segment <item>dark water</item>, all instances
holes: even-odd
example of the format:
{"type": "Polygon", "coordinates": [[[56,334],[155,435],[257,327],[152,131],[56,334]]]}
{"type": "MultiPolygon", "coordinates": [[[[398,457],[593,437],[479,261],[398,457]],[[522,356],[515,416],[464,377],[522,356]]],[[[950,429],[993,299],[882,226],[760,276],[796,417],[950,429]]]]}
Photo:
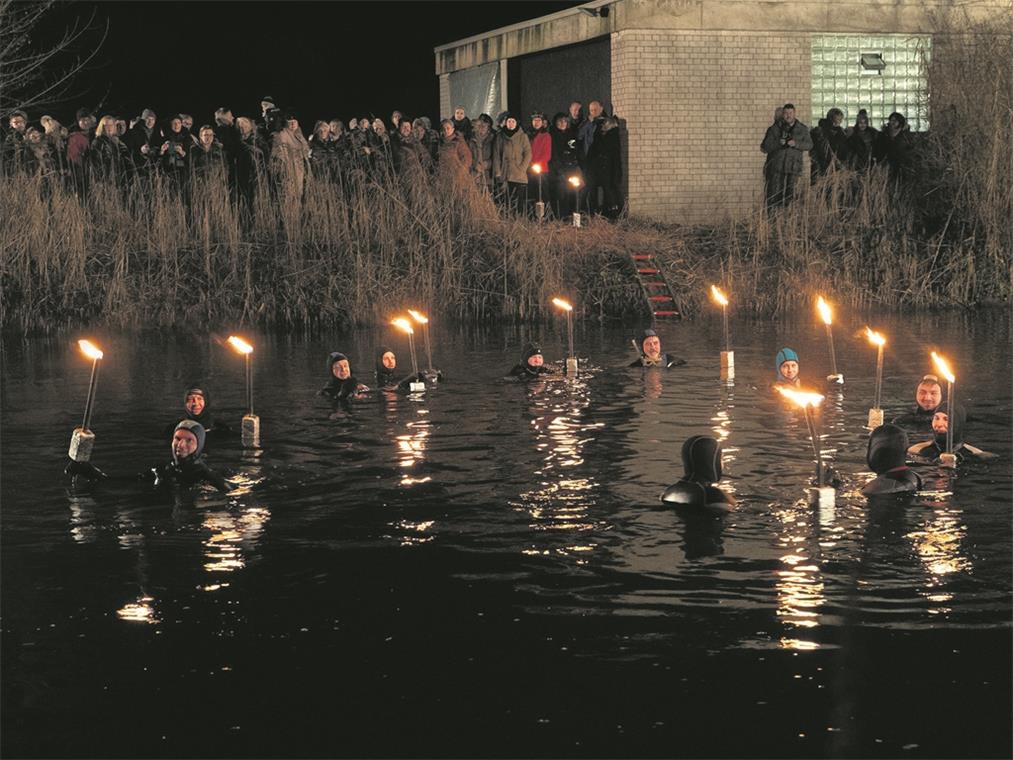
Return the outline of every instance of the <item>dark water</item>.
{"type": "MultiPolygon", "coordinates": [[[[665,347],[690,359],[688,366],[668,372],[612,369],[630,360],[629,329],[577,328],[578,349],[592,364],[576,383],[511,384],[500,380],[530,336],[541,337],[549,360],[561,356],[564,344],[555,328],[436,333],[435,353],[448,381],[421,399],[369,399],[338,415],[314,393],[324,382],[327,351],[345,349],[368,383],[374,344],[401,341],[375,330],[323,340],[255,335],[256,407],[263,421],[263,451],[245,453],[236,441],[211,443],[210,462],[243,483],[233,494],[161,494],[114,483],[74,496],[61,473],[70,432],[79,421],[89,373],[69,334],[50,340],[6,338],[3,351],[2,734],[4,756],[392,756],[1011,756],[1010,330],[1005,313],[872,319],[889,336],[883,403],[889,414],[911,405],[915,382],[929,368],[928,350],[938,347],[955,362],[959,398],[971,408],[968,441],[1002,456],[949,477],[932,467],[924,472],[927,491],[905,506],[870,508],[856,492],[868,478],[863,449],[876,355],[856,334],[861,320],[836,329],[838,360],[848,384],[828,396],[822,414],[824,441],[846,481],[834,511],[807,507],[802,490],[813,470],[803,420],[770,392],[774,351],[785,342],[801,351],[804,378],[827,375],[826,337],[813,321],[732,324],[738,378],[732,387],[717,382],[720,322],[708,319],[661,328],[665,347]],[[695,432],[723,440],[727,487],[741,502],[727,517],[679,513],[658,503],[659,492],[680,475],[679,445],[695,432]]],[[[94,420],[96,465],[117,474],[167,460],[168,446],[159,438],[191,378],[204,378],[220,411],[238,425],[243,399],[241,361],[206,336],[97,335],[107,353],[94,420]]]]}

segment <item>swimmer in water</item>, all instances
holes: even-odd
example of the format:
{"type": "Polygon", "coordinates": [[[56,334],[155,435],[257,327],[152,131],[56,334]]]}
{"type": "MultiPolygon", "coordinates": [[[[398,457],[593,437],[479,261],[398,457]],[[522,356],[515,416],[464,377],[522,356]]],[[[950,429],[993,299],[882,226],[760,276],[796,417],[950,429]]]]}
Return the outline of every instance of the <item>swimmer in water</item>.
{"type": "Polygon", "coordinates": [[[997,455],[968,444],[963,440],[966,412],[960,404],[954,404],[952,423],[947,412],[942,409],[936,411],[932,418],[932,426],[933,438],[928,441],[919,442],[908,448],[908,455],[913,462],[935,464],[939,462],[940,455],[946,451],[947,435],[951,423],[953,427],[952,444],[958,463],[967,460],[976,460],[983,461],[997,458],[997,455]]]}
{"type": "Polygon", "coordinates": [[[375,370],[378,389],[393,390],[402,393],[410,393],[412,382],[426,382],[422,372],[398,381],[395,375],[397,364],[396,354],[388,347],[380,347],[377,352],[375,370]]]}
{"type": "Polygon", "coordinates": [[[907,466],[906,459],[909,442],[906,432],[898,426],[891,424],[884,424],[874,429],[870,434],[867,450],[867,465],[878,476],[862,488],[862,495],[869,496],[913,492],[921,489],[922,481],[916,472],[907,466]]]}
{"type": "Polygon", "coordinates": [[[175,428],[171,444],[172,460],[166,464],[154,467],[135,475],[110,477],[89,462],[71,462],[65,470],[66,474],[83,477],[92,480],[137,480],[148,481],[157,487],[189,487],[207,483],[224,492],[232,489],[232,484],[222,476],[207,465],[203,457],[206,433],[202,425],[194,420],[182,420],[175,428]]]}
{"type": "Polygon", "coordinates": [[[934,414],[942,407],[942,388],[936,375],[928,374],[923,377],[916,388],[916,405],[911,411],[897,416],[892,420],[892,424],[902,427],[909,433],[922,437],[932,435],[934,414]]]}
{"type": "Polygon", "coordinates": [[[553,373],[551,369],[545,366],[541,347],[536,343],[529,343],[525,348],[521,361],[511,369],[508,376],[522,380],[532,380],[553,373]]]}
{"type": "MultiPolygon", "coordinates": [[[[192,420],[201,424],[207,435],[214,433],[230,432],[229,426],[217,420],[212,412],[210,394],[208,390],[199,384],[192,384],[184,393],[184,419],[192,420]]],[[[172,436],[176,427],[176,423],[172,423],[165,428],[164,434],[167,438],[172,436]]]]}
{"type": "Polygon", "coordinates": [[[347,356],[339,352],[332,352],[329,356],[327,364],[329,377],[328,383],[319,393],[330,397],[336,400],[345,400],[356,394],[368,391],[368,387],[360,383],[351,372],[350,363],[347,356]]]}
{"type": "Polygon", "coordinates": [[[722,478],[722,467],[721,462],[722,452],[719,442],[711,436],[696,435],[687,439],[682,446],[682,458],[685,474],[680,480],[666,489],[661,496],[661,501],[665,503],[696,507],[709,507],[729,510],[735,506],[734,498],[713,485],[722,478]]]}
{"type": "Polygon", "coordinates": [[[667,353],[662,353],[660,338],[653,329],[645,329],[642,333],[638,345],[640,356],[628,366],[633,367],[652,367],[669,368],[686,364],[686,360],[667,353]]]}
{"type": "Polygon", "coordinates": [[[791,347],[784,347],[777,352],[775,360],[775,368],[778,375],[774,385],[789,388],[799,388],[801,383],[799,373],[799,358],[797,353],[791,347]]]}

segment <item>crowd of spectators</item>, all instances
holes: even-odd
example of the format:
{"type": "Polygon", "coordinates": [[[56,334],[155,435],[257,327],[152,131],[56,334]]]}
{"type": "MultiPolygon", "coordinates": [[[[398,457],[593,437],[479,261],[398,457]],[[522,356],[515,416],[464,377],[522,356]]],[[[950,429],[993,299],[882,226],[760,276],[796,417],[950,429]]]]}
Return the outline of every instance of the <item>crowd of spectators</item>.
{"type": "Polygon", "coordinates": [[[248,209],[259,186],[266,183],[275,199],[302,199],[307,175],[339,180],[351,171],[407,173],[418,172],[447,180],[466,190],[488,193],[512,213],[566,217],[578,209],[616,219],[623,208],[618,120],[605,114],[601,102],[591,100],[585,117],[582,102],[572,102],[567,113],[556,113],[550,121],[541,112],[532,113],[525,123],[512,112],[502,112],[495,121],[485,112],[472,120],[460,106],[435,129],[427,116],[410,119],[397,110],[386,120],[366,117],[316,122],[307,136],[294,113],[282,110],[269,95],[261,100],[259,117],[235,116],[230,108],[217,108],[212,121],[195,129],[193,116],[181,113],[162,120],[148,108],[129,121],[107,113],[97,119],[92,110],[81,108],[69,130],[50,115],[31,123],[25,111],[12,112],[3,142],[0,174],[31,175],[65,185],[84,195],[97,180],[121,184],[159,177],[187,197],[197,178],[219,172],[236,197],[248,209]]]}

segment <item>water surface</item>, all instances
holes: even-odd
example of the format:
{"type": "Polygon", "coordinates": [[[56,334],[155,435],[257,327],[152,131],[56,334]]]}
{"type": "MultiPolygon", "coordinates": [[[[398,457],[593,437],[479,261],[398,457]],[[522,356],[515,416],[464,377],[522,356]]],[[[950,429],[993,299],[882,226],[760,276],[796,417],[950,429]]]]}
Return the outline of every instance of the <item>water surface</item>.
{"type": "MultiPolygon", "coordinates": [[[[733,322],[737,378],[732,386],[718,382],[719,320],[704,319],[659,327],[666,349],[689,360],[671,371],[627,369],[633,328],[577,327],[578,352],[589,364],[578,380],[520,384],[501,380],[529,338],[541,339],[548,361],[563,356],[565,340],[555,326],[434,331],[434,354],[447,382],[421,398],[371,397],[341,411],[313,394],[326,381],[326,353],[344,349],[361,379],[369,384],[375,345],[394,345],[407,365],[404,341],[379,329],[320,337],[255,335],[255,402],[263,428],[262,451],[244,451],[237,440],[211,441],[209,461],[242,485],[234,493],[156,493],[139,486],[111,484],[75,493],[61,473],[70,431],[80,422],[89,367],[73,348],[74,335],[3,341],[2,583],[3,751],[8,756],[632,755],[639,756],[1002,756],[1011,753],[1010,331],[1005,313],[870,317],[889,337],[884,398],[888,416],[909,407],[932,348],[941,349],[957,366],[959,399],[970,408],[969,441],[1002,457],[949,474],[926,468],[926,490],[908,503],[870,507],[860,495],[876,353],[857,336],[863,320],[836,327],[837,357],[847,384],[828,393],[820,418],[824,445],[845,480],[833,511],[807,507],[803,493],[813,468],[804,420],[771,392],[774,352],[785,343],[799,350],[806,383],[824,390],[829,361],[824,332],[808,317],[781,323],[733,322]],[[659,504],[658,494],[681,474],[680,443],[697,432],[714,435],[724,443],[725,487],[740,503],[726,516],[679,512],[659,504]]],[[[195,378],[211,389],[216,410],[238,427],[244,396],[241,361],[207,335],[99,334],[106,355],[94,419],[96,464],[112,473],[128,473],[166,460],[169,446],[160,436],[195,378]]]]}

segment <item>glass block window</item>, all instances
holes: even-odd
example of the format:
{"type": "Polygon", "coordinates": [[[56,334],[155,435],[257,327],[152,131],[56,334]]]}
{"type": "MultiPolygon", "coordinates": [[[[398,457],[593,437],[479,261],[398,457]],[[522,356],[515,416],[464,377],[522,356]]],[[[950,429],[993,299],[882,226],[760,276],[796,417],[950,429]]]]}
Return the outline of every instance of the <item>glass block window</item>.
{"type": "Polygon", "coordinates": [[[844,126],[852,125],[860,109],[865,108],[869,114],[871,124],[879,130],[891,112],[897,111],[905,115],[912,131],[928,130],[928,98],[925,68],[931,52],[931,37],[924,35],[857,35],[835,34],[812,36],[812,110],[814,124],[832,107],[840,108],[845,113],[844,126]]]}

